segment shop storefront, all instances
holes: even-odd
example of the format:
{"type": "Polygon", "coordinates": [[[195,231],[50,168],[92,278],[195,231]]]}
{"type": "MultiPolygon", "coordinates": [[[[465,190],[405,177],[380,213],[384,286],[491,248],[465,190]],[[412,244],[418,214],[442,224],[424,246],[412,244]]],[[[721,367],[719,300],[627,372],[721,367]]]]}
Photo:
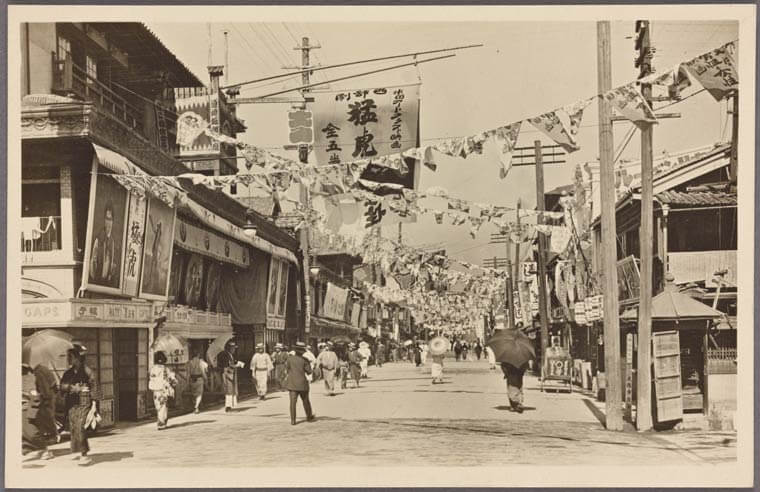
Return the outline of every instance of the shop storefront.
{"type": "MultiPolygon", "coordinates": [[[[24,299],[22,309],[22,335],[27,336],[37,330],[49,328],[61,330],[71,334],[73,340],[87,347],[86,363],[93,371],[102,394],[102,399],[99,404],[104,426],[109,426],[119,420],[138,420],[147,416],[152,406],[147,385],[149,341],[153,322],[153,306],[151,302],[106,300],[102,299],[24,299]]],[[[59,378],[67,368],[65,359],[61,358],[56,364],[55,370],[59,378]]]]}

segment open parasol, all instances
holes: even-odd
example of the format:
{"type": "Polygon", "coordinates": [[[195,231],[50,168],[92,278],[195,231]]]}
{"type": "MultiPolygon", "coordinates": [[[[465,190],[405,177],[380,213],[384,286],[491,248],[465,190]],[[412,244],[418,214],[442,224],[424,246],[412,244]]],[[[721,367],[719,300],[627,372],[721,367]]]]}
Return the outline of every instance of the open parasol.
{"type": "Polygon", "coordinates": [[[359,347],[362,348],[369,348],[370,346],[368,342],[364,341],[363,341],[359,343],[359,347]]]}
{"type": "Polygon", "coordinates": [[[442,355],[446,353],[450,345],[449,341],[444,337],[438,336],[429,341],[429,350],[431,354],[435,356],[442,355]]]}
{"type": "Polygon", "coordinates": [[[407,340],[404,342],[404,346],[411,346],[414,342],[411,340],[407,340]]]}
{"type": "Polygon", "coordinates": [[[69,349],[74,348],[71,335],[63,331],[50,329],[46,329],[34,333],[25,339],[22,346],[22,362],[32,367],[39,365],[50,367],[56,367],[58,361],[65,361],[66,354],[69,349]]]}
{"type": "Polygon", "coordinates": [[[508,363],[518,368],[530,360],[535,359],[535,350],[532,342],[521,330],[510,330],[500,330],[485,344],[493,350],[496,361],[508,363]]]}
{"type": "Polygon", "coordinates": [[[185,348],[185,344],[177,336],[167,333],[165,333],[156,338],[152,347],[155,352],[161,351],[167,356],[167,362],[173,364],[187,362],[188,358],[187,350],[185,348]]]}
{"type": "Polygon", "coordinates": [[[218,355],[225,350],[226,344],[235,336],[231,333],[229,334],[221,335],[212,341],[208,348],[206,353],[208,362],[212,367],[216,367],[216,360],[218,355]]]}

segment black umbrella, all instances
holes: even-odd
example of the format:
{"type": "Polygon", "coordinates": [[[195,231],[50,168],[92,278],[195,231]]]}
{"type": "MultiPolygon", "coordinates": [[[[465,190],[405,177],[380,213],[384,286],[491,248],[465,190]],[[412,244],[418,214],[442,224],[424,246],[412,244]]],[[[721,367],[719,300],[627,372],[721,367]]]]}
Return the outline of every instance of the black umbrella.
{"type": "Polygon", "coordinates": [[[352,342],[352,341],[348,336],[344,335],[336,335],[330,339],[333,343],[340,344],[347,344],[352,342]]]}
{"type": "Polygon", "coordinates": [[[519,367],[536,357],[535,353],[535,349],[531,340],[520,330],[512,330],[505,329],[497,331],[495,335],[485,344],[490,347],[494,353],[496,361],[501,362],[506,362],[516,367],[519,367]]]}

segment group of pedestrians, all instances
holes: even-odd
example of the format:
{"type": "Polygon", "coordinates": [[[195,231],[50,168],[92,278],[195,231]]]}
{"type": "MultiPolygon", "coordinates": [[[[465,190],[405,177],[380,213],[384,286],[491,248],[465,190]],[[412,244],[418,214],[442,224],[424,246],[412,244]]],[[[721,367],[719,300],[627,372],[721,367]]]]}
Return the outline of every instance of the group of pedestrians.
{"type": "Polygon", "coordinates": [[[85,364],[86,347],[77,344],[67,351],[67,360],[69,367],[58,382],[53,372],[42,364],[32,367],[22,364],[22,400],[26,410],[22,424],[22,450],[23,454],[37,453],[37,458],[46,460],[54,457],[47,447],[59,440],[59,431],[56,419],[56,402],[59,396],[62,397],[64,426],[70,433],[70,447],[72,459],[79,461],[78,465],[87,465],[92,462],[88,454],[90,450],[88,437],[101,420],[98,410],[99,394],[93,371],[85,364]]]}
{"type": "Polygon", "coordinates": [[[479,339],[472,343],[470,343],[464,340],[454,339],[451,343],[451,350],[454,351],[455,357],[458,362],[460,360],[467,361],[471,354],[474,354],[474,359],[480,360],[484,352],[484,346],[479,339]]]}

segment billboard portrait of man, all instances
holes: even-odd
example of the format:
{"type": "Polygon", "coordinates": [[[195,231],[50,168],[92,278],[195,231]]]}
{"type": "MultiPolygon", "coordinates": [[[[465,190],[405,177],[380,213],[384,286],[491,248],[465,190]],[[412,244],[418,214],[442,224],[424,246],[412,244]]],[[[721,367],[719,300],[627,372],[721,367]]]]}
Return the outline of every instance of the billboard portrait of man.
{"type": "Polygon", "coordinates": [[[88,274],[88,284],[92,286],[101,287],[109,289],[121,289],[124,233],[126,206],[128,196],[126,190],[107,175],[98,175],[95,192],[95,202],[91,217],[92,225],[88,274]]]}

